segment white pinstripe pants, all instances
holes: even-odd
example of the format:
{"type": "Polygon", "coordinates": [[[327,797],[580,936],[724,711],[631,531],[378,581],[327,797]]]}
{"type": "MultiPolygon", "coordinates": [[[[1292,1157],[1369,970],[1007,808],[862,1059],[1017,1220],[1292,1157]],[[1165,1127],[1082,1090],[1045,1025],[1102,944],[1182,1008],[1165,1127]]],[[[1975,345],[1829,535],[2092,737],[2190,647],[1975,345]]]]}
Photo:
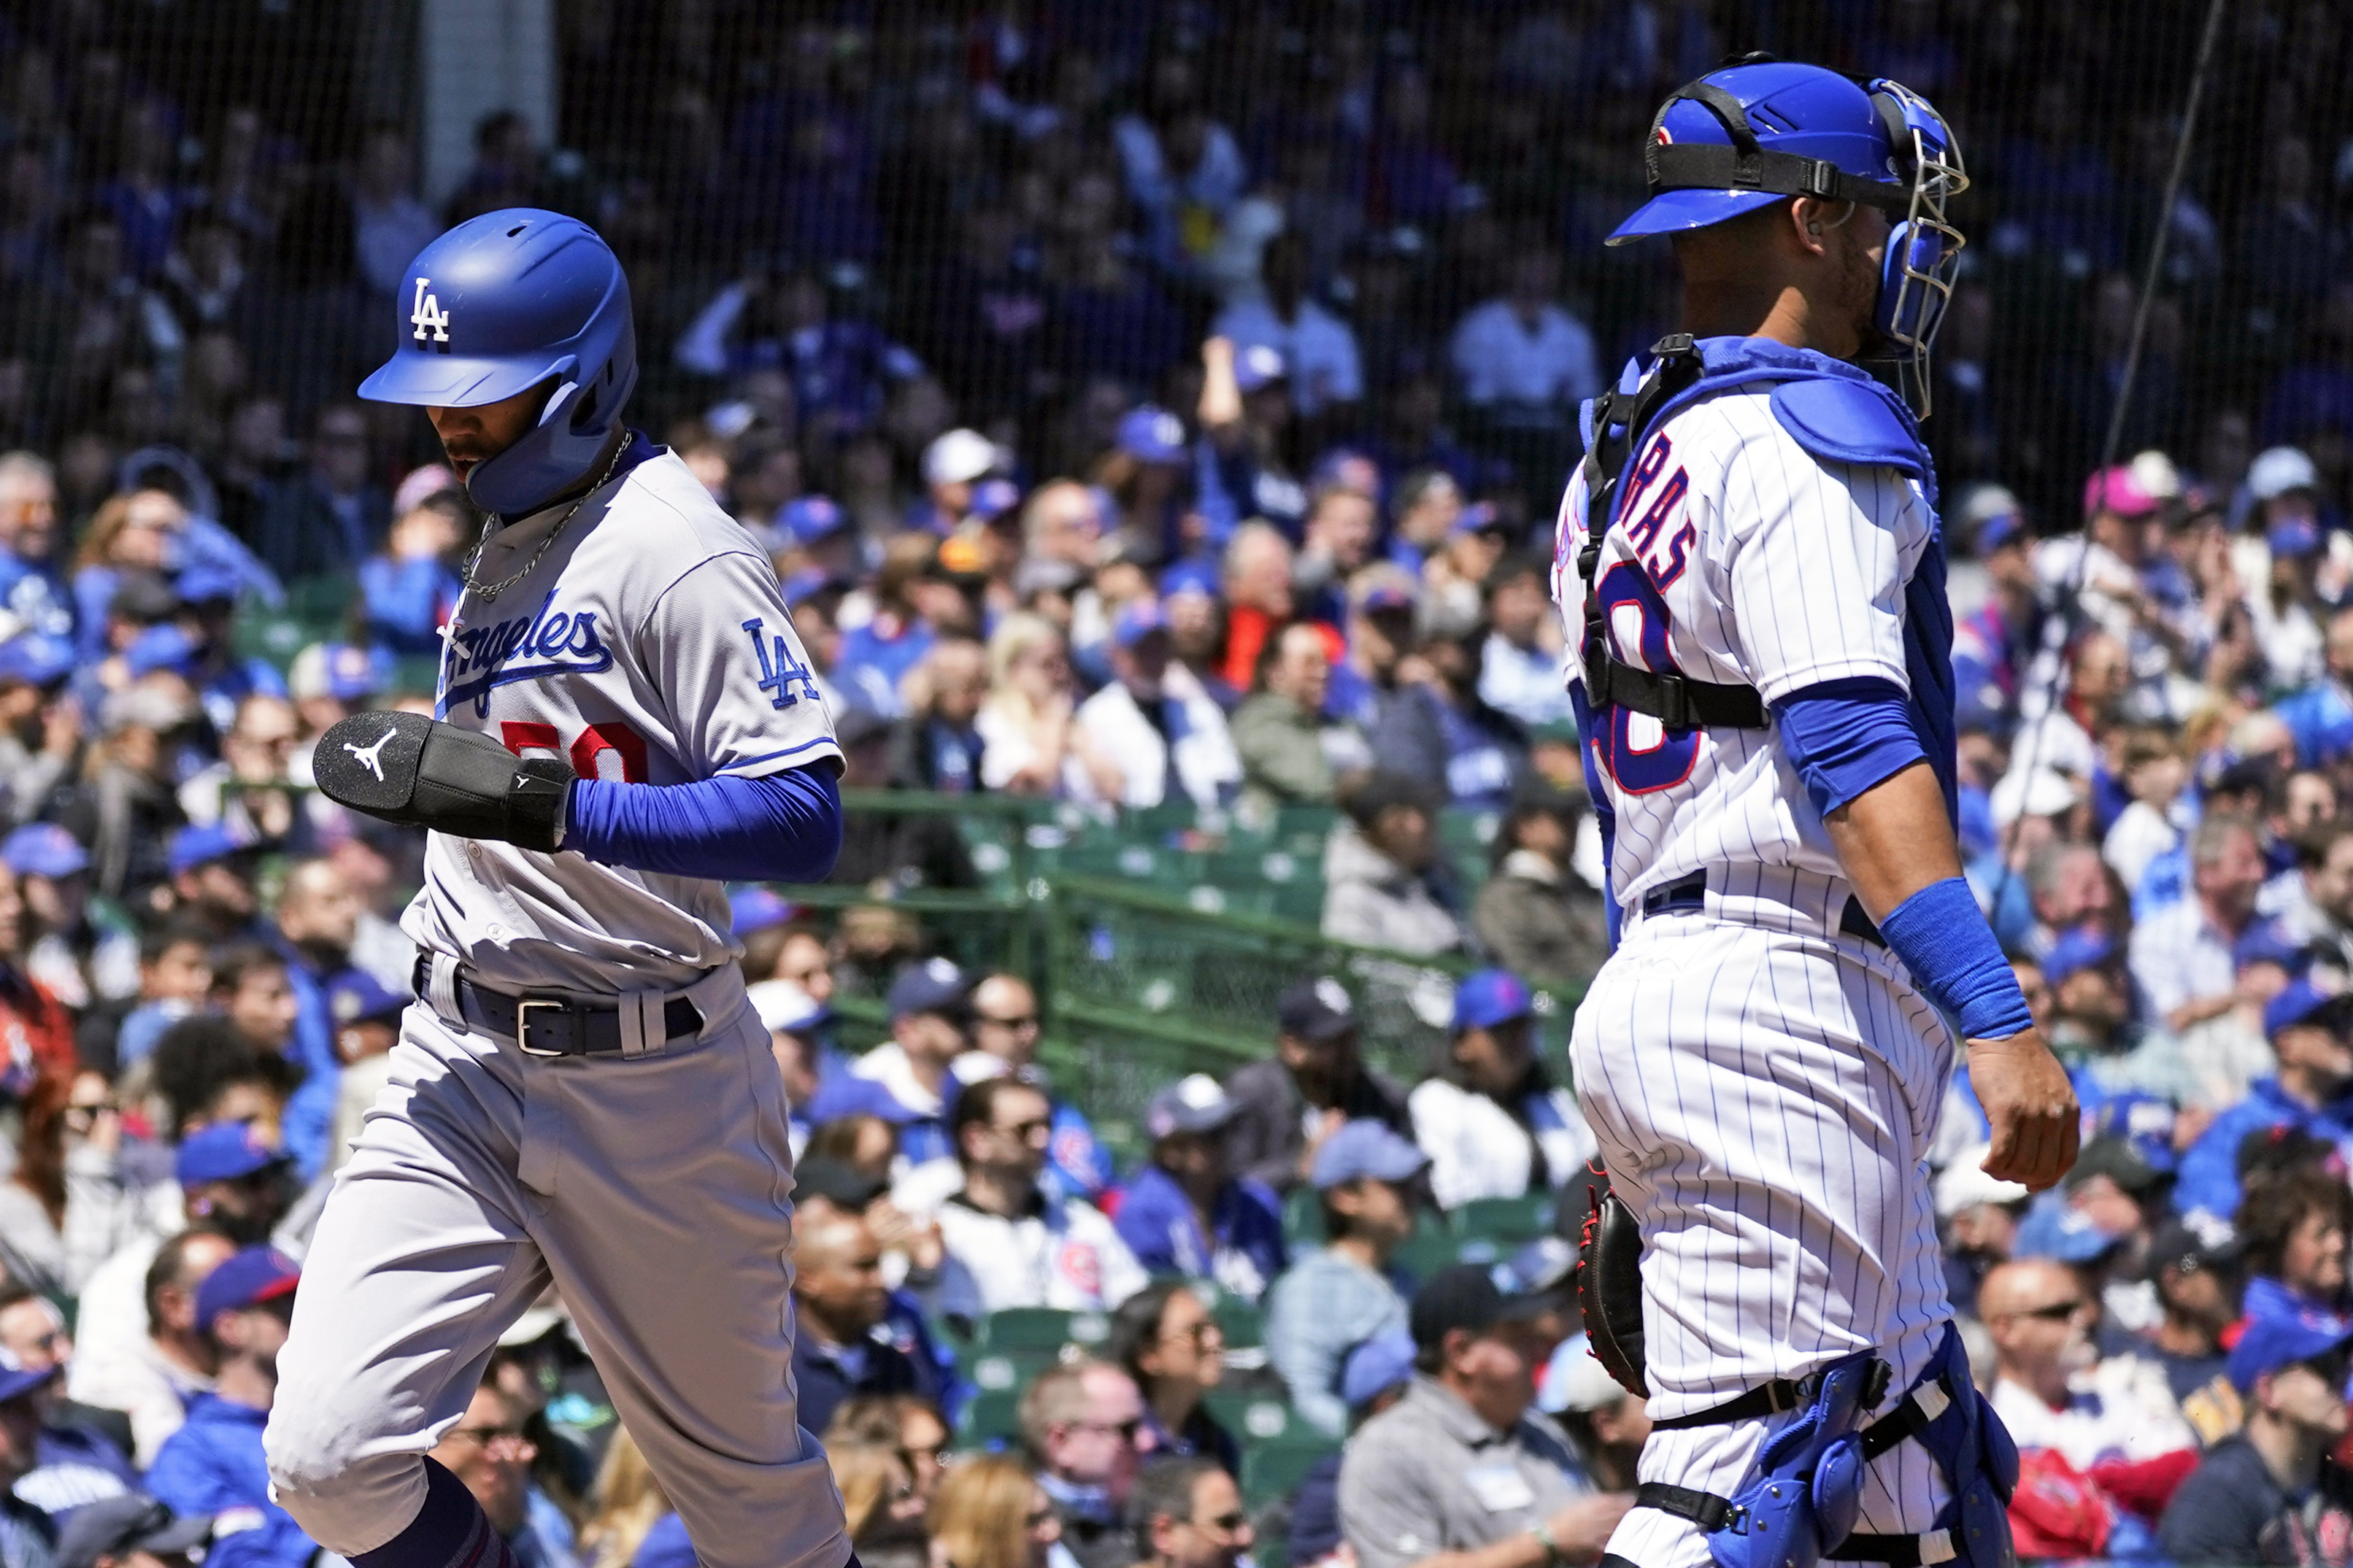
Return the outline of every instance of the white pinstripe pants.
{"type": "MultiPolygon", "coordinates": [[[[1925,1162],[1957,1045],[1892,955],[1854,937],[1768,930],[1693,912],[1639,920],[1578,1008],[1572,1047],[1577,1092],[1618,1192],[1641,1222],[1646,1361],[1654,1419],[1705,1409],[1776,1377],[1796,1378],[1833,1359],[1875,1348],[1894,1373],[1883,1411],[1924,1371],[1948,1315],[1925,1162]]],[[[1641,1458],[1640,1477],[1730,1495],[1740,1488],[1777,1417],[1653,1435],[1641,1458]]],[[[1859,1530],[1894,1532],[1926,1531],[1947,1492],[1925,1449],[1907,1441],[1872,1466],[1859,1530]]],[[[1644,1568],[1679,1568],[1708,1560],[1704,1537],[1685,1520],[1639,1509],[1621,1525],[1609,1549],[1644,1568]]]]}

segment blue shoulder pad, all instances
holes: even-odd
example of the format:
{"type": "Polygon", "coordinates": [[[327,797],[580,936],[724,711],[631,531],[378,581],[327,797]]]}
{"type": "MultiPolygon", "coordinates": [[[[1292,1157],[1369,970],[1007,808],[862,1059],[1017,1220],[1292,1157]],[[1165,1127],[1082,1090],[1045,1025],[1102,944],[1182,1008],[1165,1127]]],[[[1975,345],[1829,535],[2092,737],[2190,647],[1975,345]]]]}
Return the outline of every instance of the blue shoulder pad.
{"type": "Polygon", "coordinates": [[[1891,466],[1918,480],[1928,478],[1929,459],[1910,420],[1893,405],[1891,395],[1874,382],[1840,378],[1806,378],[1781,382],[1770,393],[1771,410],[1794,439],[1810,454],[1826,461],[1891,466]]]}

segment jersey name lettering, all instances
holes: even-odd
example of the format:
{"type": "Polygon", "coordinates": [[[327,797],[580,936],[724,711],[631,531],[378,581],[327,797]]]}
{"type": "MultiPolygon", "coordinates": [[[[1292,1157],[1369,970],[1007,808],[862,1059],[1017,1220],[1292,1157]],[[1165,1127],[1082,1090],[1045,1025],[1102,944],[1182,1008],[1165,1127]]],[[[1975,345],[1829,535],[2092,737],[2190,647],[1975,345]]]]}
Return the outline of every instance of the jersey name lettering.
{"type": "Polygon", "coordinates": [[[479,716],[487,716],[490,693],[499,686],[560,674],[597,674],[612,668],[615,657],[597,631],[596,611],[551,611],[556,590],[550,590],[534,614],[457,631],[449,637],[444,659],[444,693],[439,706],[441,716],[470,701],[479,716]],[[511,663],[520,658],[533,662],[511,663]]]}

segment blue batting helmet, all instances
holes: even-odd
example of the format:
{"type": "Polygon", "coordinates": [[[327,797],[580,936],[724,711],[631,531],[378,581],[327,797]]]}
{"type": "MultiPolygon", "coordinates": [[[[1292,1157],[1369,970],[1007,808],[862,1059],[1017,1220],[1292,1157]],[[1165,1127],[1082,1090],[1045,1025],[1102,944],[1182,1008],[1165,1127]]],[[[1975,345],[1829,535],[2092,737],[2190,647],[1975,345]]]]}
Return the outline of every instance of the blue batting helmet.
{"type": "Polygon", "coordinates": [[[558,384],[534,429],[503,451],[474,467],[466,486],[477,506],[509,516],[533,510],[588,476],[616,431],[638,375],[629,293],[618,259],[594,229],[573,218],[540,209],[511,208],[482,215],[448,230],[421,251],[409,267],[397,349],[357,390],[363,398],[416,405],[467,407],[499,402],[552,380],[558,384]]]}
{"type": "Polygon", "coordinates": [[[1707,226],[1796,195],[1868,205],[1888,212],[1891,224],[1876,315],[1881,341],[1871,356],[1902,362],[1916,405],[1926,414],[1927,354],[1950,294],[1962,235],[1946,218],[1947,203],[1968,184],[1957,142],[1945,121],[1923,97],[1888,79],[1854,79],[1812,65],[1754,58],[1704,75],[1672,94],[1654,119],[1644,153],[1651,198],[1609,237],[1609,244],[1707,226]]]}

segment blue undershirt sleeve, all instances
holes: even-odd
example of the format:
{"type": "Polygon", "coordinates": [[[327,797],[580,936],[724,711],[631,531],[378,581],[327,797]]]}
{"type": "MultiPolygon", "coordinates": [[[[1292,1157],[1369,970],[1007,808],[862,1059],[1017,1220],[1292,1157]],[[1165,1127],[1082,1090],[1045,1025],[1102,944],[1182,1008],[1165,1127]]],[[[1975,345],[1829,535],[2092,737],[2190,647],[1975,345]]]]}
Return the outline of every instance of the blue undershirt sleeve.
{"type": "Polygon", "coordinates": [[[683,784],[659,785],[582,778],[567,793],[563,847],[593,860],[656,872],[724,880],[822,881],[829,876],[841,847],[843,820],[833,767],[822,764],[751,778],[725,775],[683,784]]]}
{"type": "Polygon", "coordinates": [[[1894,682],[1876,677],[1836,679],[1800,689],[1771,705],[1784,750],[1819,813],[1825,816],[1882,782],[1927,757],[1914,727],[1907,698],[1894,682]]]}

